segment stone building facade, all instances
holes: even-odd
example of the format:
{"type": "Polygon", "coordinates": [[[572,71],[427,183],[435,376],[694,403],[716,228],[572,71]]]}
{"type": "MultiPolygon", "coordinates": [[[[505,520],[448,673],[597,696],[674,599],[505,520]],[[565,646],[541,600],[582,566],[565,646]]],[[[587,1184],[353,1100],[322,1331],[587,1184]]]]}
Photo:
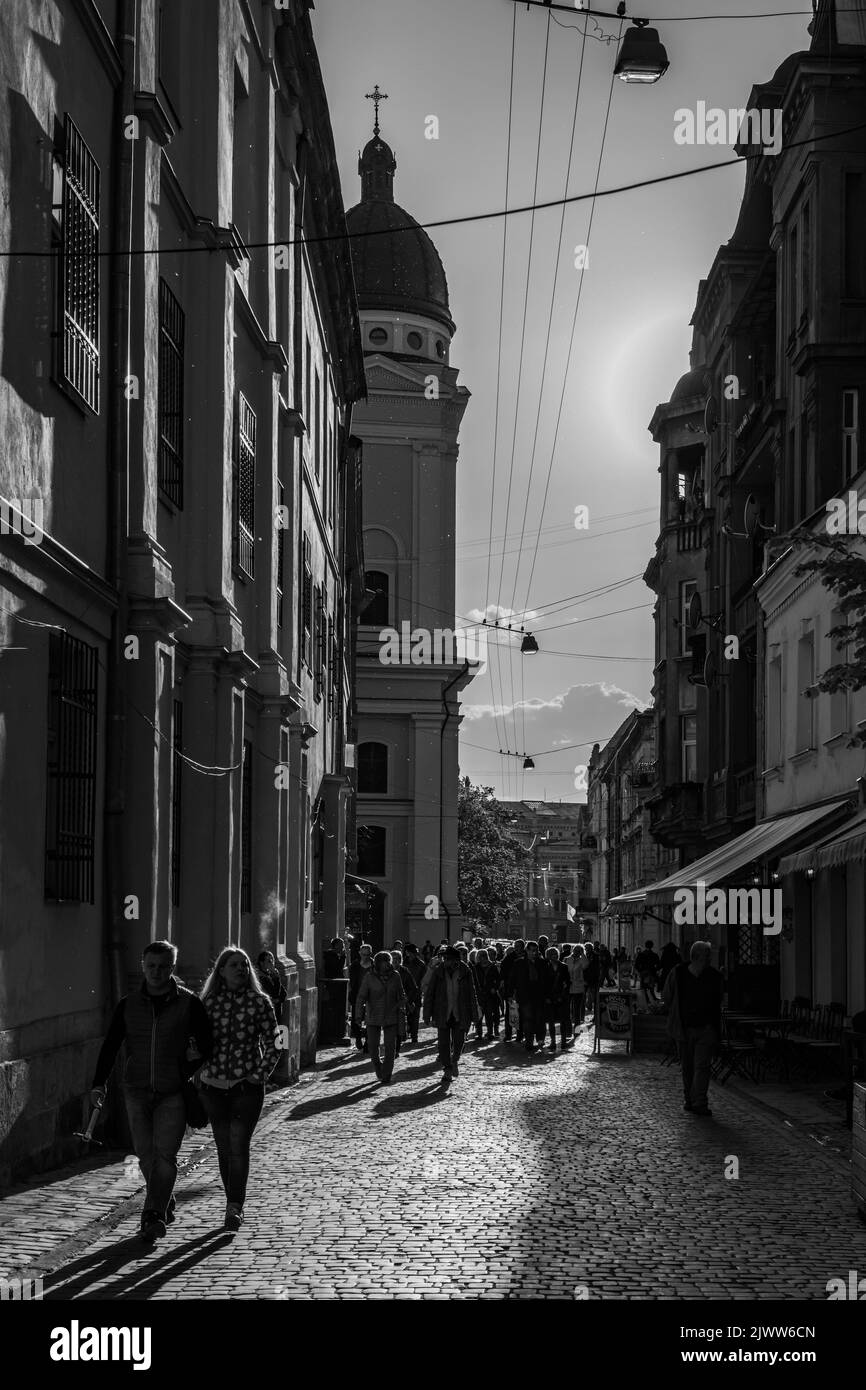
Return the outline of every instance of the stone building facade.
{"type": "Polygon", "coordinates": [[[278,8],[236,0],[60,0],[51,7],[24,1],[0,10],[5,126],[0,144],[3,245],[37,254],[1,261],[0,411],[4,420],[0,486],[7,518],[38,500],[43,524],[38,545],[12,525],[0,537],[2,756],[0,760],[0,948],[3,963],[0,1007],[2,1167],[44,1166],[67,1155],[110,1005],[136,981],[141,948],[155,936],[179,945],[179,976],[196,987],[225,943],[275,950],[288,984],[286,1078],[316,1052],[315,934],[342,922],[353,606],[362,596],[358,445],[349,438],[350,407],[364,392],[363,359],[335,154],[306,0],[278,8]]]}

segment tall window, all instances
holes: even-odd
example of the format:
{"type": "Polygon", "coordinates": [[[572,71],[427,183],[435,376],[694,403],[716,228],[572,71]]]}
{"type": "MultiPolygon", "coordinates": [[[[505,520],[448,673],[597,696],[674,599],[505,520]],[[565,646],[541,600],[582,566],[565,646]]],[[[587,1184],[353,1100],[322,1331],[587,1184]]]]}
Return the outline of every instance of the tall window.
{"type": "Polygon", "coordinates": [[[301,611],[300,618],[301,648],[301,660],[308,668],[312,668],[313,654],[313,589],[310,538],[305,534],[303,540],[302,574],[300,592],[301,611]]]}
{"type": "Polygon", "coordinates": [[[318,371],[316,371],[314,380],[315,390],[314,396],[315,406],[313,444],[315,477],[319,480],[321,476],[322,442],[321,393],[321,385],[318,371]]]}
{"type": "Polygon", "coordinates": [[[811,476],[809,466],[809,437],[808,416],[806,412],[802,412],[800,417],[799,432],[799,520],[803,520],[809,515],[811,508],[811,476]]]}
{"type": "Polygon", "coordinates": [[[314,652],[314,696],[317,701],[322,699],[324,687],[325,650],[326,634],[326,623],[324,605],[324,593],[322,585],[317,585],[315,589],[314,632],[313,640],[314,652]]]}
{"type": "Polygon", "coordinates": [[[846,482],[853,478],[859,470],[859,389],[845,389],[842,393],[842,448],[843,478],[846,482]]]}
{"type": "Polygon", "coordinates": [[[327,712],[329,716],[333,715],[336,699],[336,682],[337,660],[335,633],[335,621],[333,615],[328,618],[327,628],[326,671],[325,677],[327,701],[327,712]]]}
{"type": "Polygon", "coordinates": [[[386,828],[381,826],[359,825],[357,831],[357,854],[358,874],[362,876],[383,877],[386,872],[386,828]]]}
{"type": "Polygon", "coordinates": [[[252,769],[253,746],[251,740],[244,740],[242,766],[241,803],[241,900],[240,909],[242,913],[249,913],[252,909],[252,812],[253,802],[252,769]]]}
{"type": "Polygon", "coordinates": [[[159,282],[159,363],[158,386],[158,482],[161,490],[176,507],[183,507],[183,424],[185,316],[178,302],[166,282],[161,278],[159,282]]]}
{"type": "MultiPolygon", "coordinates": [[[[830,736],[833,737],[848,730],[849,720],[849,691],[844,688],[830,694],[830,736]]],[[[848,662],[847,643],[840,643],[840,639],[828,637],[827,644],[827,667],[848,662]]],[[[840,609],[834,609],[830,616],[830,629],[847,626],[847,617],[840,609]]]]}
{"type": "Polygon", "coordinates": [[[171,901],[174,906],[178,906],[180,902],[182,827],[183,721],[183,704],[176,698],[173,702],[172,775],[171,865],[171,901]]]}
{"type": "Polygon", "coordinates": [[[683,782],[693,782],[697,780],[697,719],[695,715],[686,715],[681,718],[681,769],[683,782]]]}
{"type": "Polygon", "coordinates": [[[680,611],[679,615],[680,627],[680,653],[685,656],[689,651],[689,642],[693,632],[688,625],[689,606],[692,598],[697,590],[697,583],[694,579],[680,582],[680,611]]]}
{"type": "Polygon", "coordinates": [[[801,311],[809,314],[811,302],[811,211],[810,204],[807,200],[802,210],[800,248],[801,262],[800,271],[801,311]]]}
{"type": "Polygon", "coordinates": [[[782,690],[782,657],[780,650],[771,657],[768,666],[767,716],[766,731],[766,760],[768,769],[777,767],[782,763],[783,743],[783,728],[782,717],[783,713],[782,690]]]}
{"type": "Polygon", "coordinates": [[[59,381],[77,400],[95,413],[99,413],[100,359],[100,281],[99,242],[100,172],[95,160],[68,113],[65,117],[59,166],[56,170],[53,215],[53,244],[58,256],[58,334],[57,373],[59,381]]]}
{"type": "Polygon", "coordinates": [[[234,561],[236,569],[249,578],[254,576],[254,520],[256,416],[243,393],[238,393],[233,480],[234,518],[234,561]]]}
{"type": "Polygon", "coordinates": [[[844,273],[843,296],[848,299],[866,299],[866,259],[863,254],[863,230],[866,225],[866,176],[861,172],[845,173],[844,195],[845,199],[844,216],[844,273]]]}
{"type": "Polygon", "coordinates": [[[49,633],[46,818],[44,892],[47,899],[94,903],[95,817],[97,757],[97,650],[61,631],[49,633]]]}
{"type": "Polygon", "coordinates": [[[361,613],[361,624],[381,628],[388,626],[390,621],[390,580],[388,575],[383,572],[373,571],[366,571],[365,584],[367,591],[373,593],[373,598],[361,613]]]}
{"type": "Polygon", "coordinates": [[[789,332],[793,332],[796,328],[798,320],[798,287],[799,265],[799,244],[798,229],[795,224],[790,232],[789,241],[788,293],[789,301],[789,332]]]}
{"type": "Polygon", "coordinates": [[[311,358],[311,346],[309,338],[305,336],[304,379],[304,421],[308,438],[311,430],[311,373],[312,369],[311,358]]]}
{"type": "Polygon", "coordinates": [[[386,795],[388,790],[388,749],[386,745],[378,742],[366,742],[358,746],[357,755],[357,789],[359,794],[386,795]]]}
{"type": "Polygon", "coordinates": [[[814,748],[814,735],[815,701],[812,697],[811,688],[814,684],[815,677],[814,650],[814,634],[810,632],[800,636],[797,647],[797,702],[796,753],[814,748]]]}

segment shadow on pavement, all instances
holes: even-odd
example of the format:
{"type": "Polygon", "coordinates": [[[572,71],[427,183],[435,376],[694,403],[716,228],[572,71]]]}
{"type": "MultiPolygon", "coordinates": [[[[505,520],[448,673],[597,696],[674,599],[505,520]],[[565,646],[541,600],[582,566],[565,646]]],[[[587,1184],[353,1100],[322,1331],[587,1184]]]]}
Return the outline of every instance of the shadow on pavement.
{"type": "Polygon", "coordinates": [[[378,1081],[373,1075],[369,1082],[339,1093],[301,1103],[293,1108],[286,1117],[287,1121],[298,1121],[315,1115],[329,1112],[357,1102],[370,1092],[373,1087],[378,1087],[378,1081]]]}
{"type": "Polygon", "coordinates": [[[176,1274],[186,1270],[233,1239],[233,1235],[219,1229],[178,1246],[157,1245],[153,1247],[145,1246],[137,1235],[125,1238],[110,1248],[86,1254],[68,1265],[56,1276],[49,1278],[44,1294],[44,1301],[69,1301],[86,1299],[93,1284],[114,1280],[90,1295],[93,1299],[106,1300],[120,1298],[146,1298],[176,1274]],[[142,1278],[142,1261],[147,1261],[147,1274],[142,1278]],[[124,1275],[119,1274],[125,1265],[134,1265],[124,1275]]]}
{"type": "Polygon", "coordinates": [[[451,1087],[438,1082],[422,1090],[414,1091],[399,1097],[389,1094],[387,1099],[383,1098],[373,1109],[372,1116],[376,1119],[386,1119],[394,1115],[425,1108],[448,1098],[451,1093],[451,1087]]]}

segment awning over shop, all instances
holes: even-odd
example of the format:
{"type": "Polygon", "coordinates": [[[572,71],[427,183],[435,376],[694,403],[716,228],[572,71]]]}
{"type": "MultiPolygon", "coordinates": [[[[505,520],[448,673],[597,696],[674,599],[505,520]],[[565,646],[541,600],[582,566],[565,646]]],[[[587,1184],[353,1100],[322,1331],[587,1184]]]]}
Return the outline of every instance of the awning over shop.
{"type": "Polygon", "coordinates": [[[823,839],[782,859],[778,870],[782,875],[814,869],[832,868],[866,859],[866,809],[862,809],[852,819],[823,839]]]}
{"type": "Polygon", "coordinates": [[[674,893],[680,888],[693,887],[700,880],[709,886],[723,881],[748,865],[771,857],[783,847],[840,811],[848,803],[846,798],[834,802],[762,822],[698,860],[678,870],[674,874],[641,890],[610,899],[607,907],[615,908],[621,902],[632,903],[643,899],[651,902],[672,901],[674,893]]]}

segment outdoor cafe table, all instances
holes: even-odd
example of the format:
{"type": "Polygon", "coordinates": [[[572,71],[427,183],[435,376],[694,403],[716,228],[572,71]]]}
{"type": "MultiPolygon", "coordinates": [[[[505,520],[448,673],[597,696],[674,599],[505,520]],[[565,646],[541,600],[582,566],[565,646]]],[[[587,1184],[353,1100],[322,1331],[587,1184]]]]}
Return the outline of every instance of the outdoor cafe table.
{"type": "Polygon", "coordinates": [[[768,1041],[774,1033],[778,1034],[780,1044],[779,1059],[784,1069],[786,1080],[789,1074],[787,1039],[795,1020],[789,1017],[728,1013],[725,1020],[727,1026],[732,1024],[735,1030],[741,1027],[763,1032],[768,1041]]]}

